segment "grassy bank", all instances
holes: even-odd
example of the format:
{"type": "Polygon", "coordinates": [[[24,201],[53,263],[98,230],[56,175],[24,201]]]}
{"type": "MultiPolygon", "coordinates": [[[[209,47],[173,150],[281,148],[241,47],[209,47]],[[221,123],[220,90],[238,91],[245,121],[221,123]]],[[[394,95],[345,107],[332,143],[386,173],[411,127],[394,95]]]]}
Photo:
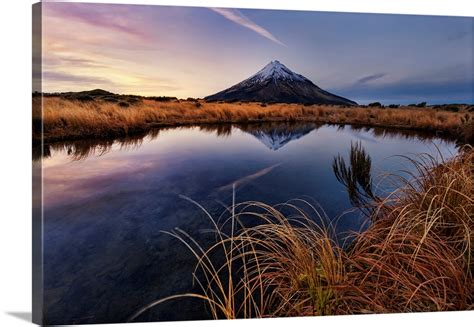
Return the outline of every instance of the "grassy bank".
{"type": "Polygon", "coordinates": [[[435,132],[440,132],[467,142],[472,142],[473,138],[474,121],[471,107],[466,106],[431,108],[433,107],[421,108],[413,106],[394,108],[372,107],[348,107],[321,105],[241,103],[210,103],[200,100],[191,100],[187,101],[171,99],[139,99],[131,98],[127,101],[118,101],[112,102],[106,98],[98,100],[93,98],[85,100],[70,99],[58,96],[42,97],[33,97],[33,141],[40,141],[42,128],[46,142],[77,139],[117,137],[146,132],[154,127],[174,126],[205,123],[240,123],[290,121],[298,121],[339,124],[349,124],[384,127],[388,127],[435,132]]]}
{"type": "MultiPolygon", "coordinates": [[[[202,248],[186,232],[178,230],[172,234],[184,243],[196,256],[198,263],[193,275],[202,289],[201,293],[178,295],[156,301],[138,311],[131,319],[135,319],[147,310],[165,301],[182,297],[196,297],[206,301],[214,318],[239,318],[326,315],[372,313],[418,312],[474,309],[473,274],[474,198],[474,149],[467,148],[449,162],[440,162],[429,156],[421,156],[411,161],[417,174],[408,180],[402,178],[400,187],[385,199],[372,196],[372,203],[365,203],[371,225],[365,231],[355,234],[350,243],[345,245],[334,241],[333,230],[319,210],[302,201],[289,203],[277,208],[260,203],[243,203],[230,208],[228,220],[215,220],[208,215],[216,230],[216,242],[208,248],[202,248]],[[249,220],[259,219],[260,224],[248,224],[249,220]],[[223,263],[215,258],[225,258],[223,263]]],[[[354,161],[365,156],[360,150],[354,161]]]]}

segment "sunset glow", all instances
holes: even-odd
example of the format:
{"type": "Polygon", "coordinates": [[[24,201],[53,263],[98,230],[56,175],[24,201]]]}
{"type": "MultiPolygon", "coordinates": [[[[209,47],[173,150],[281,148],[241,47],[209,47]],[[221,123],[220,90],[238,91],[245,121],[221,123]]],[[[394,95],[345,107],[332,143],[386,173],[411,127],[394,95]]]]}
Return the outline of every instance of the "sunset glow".
{"type": "Polygon", "coordinates": [[[472,58],[473,18],[359,14],[343,14],[289,11],[220,9],[154,6],[64,3],[43,3],[43,82],[42,89],[46,92],[76,91],[100,88],[116,93],[186,97],[203,97],[221,90],[247,78],[273,59],[277,59],[323,88],[362,103],[374,100],[401,103],[425,100],[432,103],[463,102],[472,103],[473,67],[472,58]]]}

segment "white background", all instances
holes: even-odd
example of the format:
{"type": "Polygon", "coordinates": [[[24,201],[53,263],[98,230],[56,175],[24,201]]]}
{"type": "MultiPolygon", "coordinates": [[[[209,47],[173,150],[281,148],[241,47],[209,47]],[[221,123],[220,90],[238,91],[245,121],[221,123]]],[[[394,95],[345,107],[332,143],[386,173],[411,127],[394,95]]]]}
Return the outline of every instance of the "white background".
{"type": "MultiPolygon", "coordinates": [[[[28,326],[31,315],[31,5],[36,1],[28,0],[2,0],[0,6],[0,57],[0,111],[1,173],[0,186],[0,225],[0,326],[28,326]]],[[[101,2],[207,6],[314,10],[422,14],[474,16],[474,5],[472,0],[345,0],[308,1],[300,0],[273,1],[259,0],[210,0],[124,1],[117,0],[101,2]]],[[[167,323],[133,324],[133,326],[255,326],[284,326],[291,324],[306,326],[324,325],[337,326],[425,326],[459,326],[472,325],[474,320],[474,312],[456,312],[451,313],[378,315],[304,318],[291,318],[221,322],[167,323]]]]}

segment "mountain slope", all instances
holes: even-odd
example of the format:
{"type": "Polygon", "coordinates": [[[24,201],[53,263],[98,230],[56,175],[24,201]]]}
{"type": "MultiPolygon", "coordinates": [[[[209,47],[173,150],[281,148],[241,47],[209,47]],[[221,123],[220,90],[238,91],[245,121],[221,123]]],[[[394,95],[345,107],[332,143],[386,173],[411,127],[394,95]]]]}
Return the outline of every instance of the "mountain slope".
{"type": "Polygon", "coordinates": [[[307,78],[294,72],[276,60],[271,62],[258,72],[247,79],[227,89],[204,98],[209,101],[248,101],[269,102],[292,103],[325,104],[354,105],[358,104],[348,99],[330,93],[320,88],[307,78]]]}

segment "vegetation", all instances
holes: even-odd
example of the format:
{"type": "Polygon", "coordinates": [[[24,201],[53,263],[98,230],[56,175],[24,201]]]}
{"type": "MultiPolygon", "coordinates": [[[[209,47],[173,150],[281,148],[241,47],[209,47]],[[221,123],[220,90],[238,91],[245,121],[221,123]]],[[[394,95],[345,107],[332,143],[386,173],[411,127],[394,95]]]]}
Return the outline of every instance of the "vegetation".
{"type": "Polygon", "coordinates": [[[387,109],[380,107],[351,107],[327,105],[315,105],[232,102],[234,103],[208,102],[197,99],[179,100],[167,97],[140,97],[128,95],[117,95],[101,90],[94,90],[93,92],[38,95],[33,96],[33,141],[41,141],[42,131],[45,142],[91,138],[99,138],[118,137],[142,133],[156,127],[175,126],[201,123],[244,123],[267,122],[292,122],[297,121],[321,123],[363,125],[377,127],[389,127],[437,132],[441,132],[449,136],[460,138],[465,134],[464,130],[472,127],[472,112],[467,105],[457,105],[458,111],[446,110],[442,107],[435,108],[405,107],[387,109]]]}
{"type": "Polygon", "coordinates": [[[367,106],[370,107],[383,107],[381,103],[379,102],[374,102],[372,103],[371,103],[367,106]]]}
{"type": "Polygon", "coordinates": [[[420,102],[422,103],[418,103],[416,106],[421,108],[426,107],[427,103],[425,102],[420,102]]]}
{"type": "Polygon", "coordinates": [[[378,198],[374,195],[371,174],[371,159],[359,141],[358,143],[352,144],[349,159],[349,164],[347,164],[341,154],[334,158],[333,167],[334,174],[337,180],[345,186],[350,200],[353,205],[363,210],[370,207],[370,201],[378,200],[378,198]]]}
{"type": "MultiPolygon", "coordinates": [[[[185,244],[198,260],[193,275],[202,292],[171,296],[147,305],[132,316],[133,320],[149,309],[165,301],[185,297],[201,298],[206,302],[214,318],[236,318],[407,312],[419,312],[449,310],[474,310],[473,271],[474,201],[473,197],[474,175],[474,149],[466,147],[455,158],[446,162],[427,155],[421,155],[415,159],[407,158],[414,166],[416,172],[409,179],[400,177],[400,187],[384,199],[369,195],[374,200],[363,204],[371,206],[369,228],[353,235],[350,242],[337,242],[333,227],[321,212],[305,201],[295,201],[274,207],[261,203],[249,202],[231,206],[228,220],[216,219],[206,212],[216,231],[216,243],[204,249],[186,232],[179,230],[169,233],[185,244]]],[[[370,161],[360,145],[352,145],[349,166],[355,166],[363,177],[361,193],[370,193],[370,183],[367,179],[367,164],[370,170],[370,161]]],[[[335,158],[335,170],[346,172],[339,179],[347,185],[348,180],[358,180],[356,172],[349,172],[345,162],[335,158]]]]}

